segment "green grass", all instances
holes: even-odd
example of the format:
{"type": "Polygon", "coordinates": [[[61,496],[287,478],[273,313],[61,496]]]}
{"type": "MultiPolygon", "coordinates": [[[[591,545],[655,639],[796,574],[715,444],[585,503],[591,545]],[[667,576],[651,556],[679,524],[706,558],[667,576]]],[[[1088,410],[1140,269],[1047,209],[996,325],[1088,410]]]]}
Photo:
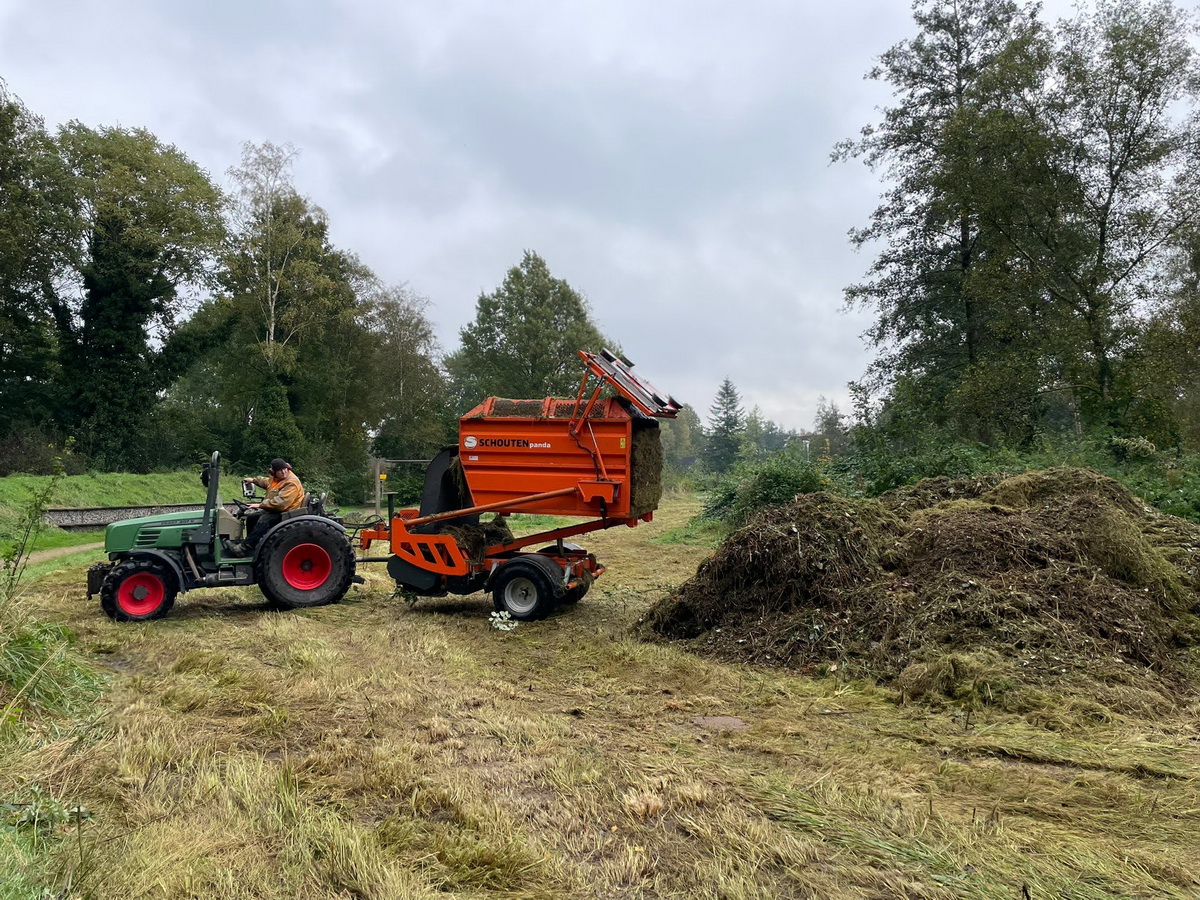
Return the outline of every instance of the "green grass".
{"type": "MultiPolygon", "coordinates": [[[[204,503],[205,491],[195,471],[175,473],[140,475],[121,473],[92,473],[75,476],[65,476],[60,479],[51,504],[60,507],[99,507],[159,504],[204,503]]],[[[0,479],[0,507],[19,508],[26,503],[37,489],[50,481],[52,476],[13,475],[0,479]]]]}
{"type": "Polygon", "coordinates": [[[720,521],[696,517],[689,521],[684,525],[670,530],[651,539],[652,544],[663,546],[715,546],[729,534],[729,526],[720,521]]]}
{"type": "MultiPolygon", "coordinates": [[[[104,539],[104,528],[69,530],[47,527],[38,536],[36,540],[29,549],[30,553],[35,553],[47,550],[66,548],[99,542],[104,539]]],[[[12,540],[0,540],[0,555],[12,547],[12,540]]]]}
{"type": "MultiPolygon", "coordinates": [[[[85,567],[95,562],[100,562],[106,559],[102,549],[91,549],[63,555],[47,560],[29,565],[25,572],[23,581],[30,583],[47,575],[65,568],[76,567],[85,567]]],[[[78,596],[83,597],[86,591],[85,584],[85,577],[82,573],[79,580],[78,596]]]]}
{"type": "Polygon", "coordinates": [[[7,829],[0,825],[0,900],[36,900],[45,896],[38,880],[38,875],[49,863],[48,854],[38,841],[14,829],[7,829]]]}
{"type": "Polygon", "coordinates": [[[559,516],[528,514],[517,513],[508,517],[507,521],[510,528],[516,536],[520,536],[567,527],[588,520],[580,518],[571,518],[559,516]]]}

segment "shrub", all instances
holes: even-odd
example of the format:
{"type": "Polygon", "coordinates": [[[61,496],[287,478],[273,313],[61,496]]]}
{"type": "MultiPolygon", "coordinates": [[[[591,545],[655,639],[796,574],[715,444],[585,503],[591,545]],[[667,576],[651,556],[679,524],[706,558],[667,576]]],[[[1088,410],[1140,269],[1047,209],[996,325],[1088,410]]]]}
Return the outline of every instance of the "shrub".
{"type": "Polygon", "coordinates": [[[785,505],[801,494],[815,492],[829,487],[829,481],[819,463],[807,461],[785,451],[775,454],[758,464],[742,464],[729,475],[720,478],[710,490],[703,513],[704,518],[723,520],[736,524],[744,523],[755,512],[763,508],[785,505]]]}
{"type": "Polygon", "coordinates": [[[14,543],[0,558],[0,726],[21,716],[22,705],[29,705],[53,712],[66,713],[91,697],[97,689],[96,677],[70,649],[71,635],[62,627],[39,622],[26,612],[21,601],[20,587],[31,549],[42,527],[43,516],[57,485],[57,478],[52,478],[39,488],[21,512],[13,530],[14,543]]]}

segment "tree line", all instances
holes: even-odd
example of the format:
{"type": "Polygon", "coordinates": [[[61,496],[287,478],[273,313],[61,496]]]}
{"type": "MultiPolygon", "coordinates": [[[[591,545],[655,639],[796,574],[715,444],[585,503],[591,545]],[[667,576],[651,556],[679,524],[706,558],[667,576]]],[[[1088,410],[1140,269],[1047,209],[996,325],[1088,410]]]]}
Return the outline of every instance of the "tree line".
{"type": "MultiPolygon", "coordinates": [[[[581,372],[576,350],[620,346],[597,328],[586,299],[531,250],[476,304],[475,318],[461,329],[458,349],[443,355],[429,317],[429,302],[407,286],[382,282],[353,252],[333,245],[327,214],[295,186],[293,147],[247,143],[223,187],[184,153],[144,129],[67,124],[53,132],[0,82],[0,474],[49,471],[61,459],[72,471],[173,469],[195,464],[217,448],[235,468],[258,472],[272,457],[285,456],[314,483],[350,499],[367,488],[368,457],[426,458],[455,438],[457,417],[489,395],[512,397],[574,396],[581,372]]],[[[691,406],[663,432],[668,464],[679,471],[707,457],[705,429],[691,406]]],[[[777,425],[739,410],[734,420],[716,428],[710,469],[728,467],[722,428],[751,429],[751,441],[770,448],[785,438],[777,425]]]]}
{"type": "Polygon", "coordinates": [[[889,184],[868,225],[852,234],[853,242],[878,253],[866,279],[847,290],[848,301],[876,313],[869,337],[881,351],[867,375],[855,385],[858,418],[901,448],[921,439],[969,441],[989,446],[1027,447],[1047,435],[1107,435],[1170,447],[1195,447],[1200,438],[1200,135],[1194,17],[1167,0],[1097,0],[1063,21],[1046,22],[1037,4],[1005,0],[919,0],[914,7],[915,35],[884,52],[868,76],[891,86],[895,100],[858,138],[841,144],[834,157],[865,159],[889,184]]]}

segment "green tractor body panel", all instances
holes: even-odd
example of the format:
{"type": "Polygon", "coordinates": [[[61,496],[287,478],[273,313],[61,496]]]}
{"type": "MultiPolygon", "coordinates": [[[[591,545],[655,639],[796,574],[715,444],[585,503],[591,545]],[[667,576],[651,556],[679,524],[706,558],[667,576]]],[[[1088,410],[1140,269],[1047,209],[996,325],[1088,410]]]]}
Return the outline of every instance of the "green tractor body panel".
{"type": "Polygon", "coordinates": [[[109,555],[129,552],[140,549],[156,549],[179,550],[182,546],[184,533],[202,525],[203,510],[193,510],[142,517],[116,522],[107,526],[105,534],[105,550],[109,555]]]}

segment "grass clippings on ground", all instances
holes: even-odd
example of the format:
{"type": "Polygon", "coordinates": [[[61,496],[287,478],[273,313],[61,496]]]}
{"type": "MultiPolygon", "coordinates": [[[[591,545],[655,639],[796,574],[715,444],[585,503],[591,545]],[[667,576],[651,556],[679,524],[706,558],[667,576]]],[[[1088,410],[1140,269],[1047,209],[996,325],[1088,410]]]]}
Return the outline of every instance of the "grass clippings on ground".
{"type": "Polygon", "coordinates": [[[379,565],[365,566],[367,582],[336,606],[284,614],[270,612],[253,588],[199,592],[183,597],[167,620],[133,626],[112,624],[82,598],[82,567],[48,575],[34,586],[37,612],[78,632],[78,648],[108,673],[106,694],[92,715],[44,724],[0,751],[0,804],[28,802],[33,786],[85,819],[59,818],[37,846],[0,857],[0,896],[119,898],[762,898],[1022,898],[1194,897],[1200,884],[1197,712],[1171,708],[1149,715],[1039,723],[988,706],[975,711],[897,704],[895,692],[855,681],[728,663],[630,637],[630,625],[691,575],[712,544],[659,542],[699,510],[696,500],[674,497],[650,525],[589,535],[588,545],[610,568],[578,606],[503,634],[488,627],[491,600],[481,595],[400,604],[379,565]]]}

